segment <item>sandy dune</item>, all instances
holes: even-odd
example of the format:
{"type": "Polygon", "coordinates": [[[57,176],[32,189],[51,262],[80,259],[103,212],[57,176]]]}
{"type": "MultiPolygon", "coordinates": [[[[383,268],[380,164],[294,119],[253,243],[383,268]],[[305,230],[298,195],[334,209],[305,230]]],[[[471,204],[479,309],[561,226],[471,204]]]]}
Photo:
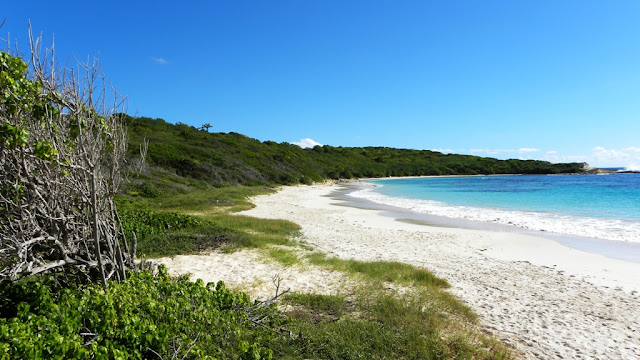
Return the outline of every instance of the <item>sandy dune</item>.
{"type": "Polygon", "coordinates": [[[192,279],[202,279],[205,283],[223,281],[228,287],[243,291],[252,297],[264,300],[275,295],[276,287],[274,283],[275,277],[280,277],[280,292],[286,290],[302,293],[315,293],[327,295],[343,294],[349,291],[345,286],[351,283],[344,274],[308,265],[285,267],[280,264],[268,261],[268,257],[256,250],[243,250],[230,254],[215,252],[199,255],[182,255],[169,258],[154,259],[153,261],[166,265],[171,275],[189,274],[192,279]]]}

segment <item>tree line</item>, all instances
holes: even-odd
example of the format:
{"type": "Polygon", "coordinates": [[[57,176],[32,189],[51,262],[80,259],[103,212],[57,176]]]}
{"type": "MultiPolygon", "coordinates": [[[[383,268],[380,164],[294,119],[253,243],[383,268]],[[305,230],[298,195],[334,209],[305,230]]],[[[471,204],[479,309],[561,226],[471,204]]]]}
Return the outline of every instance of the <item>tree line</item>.
{"type": "Polygon", "coordinates": [[[149,142],[147,157],[149,164],[172,170],[178,175],[221,184],[243,184],[247,185],[312,183],[329,179],[372,178],[395,176],[510,174],[543,174],[584,173],[583,163],[553,163],[535,160],[505,160],[467,155],[448,154],[427,150],[400,149],[385,147],[336,147],[327,145],[304,149],[296,145],[269,141],[264,142],[236,133],[210,133],[203,128],[199,129],[182,123],[172,124],[162,119],[125,116],[129,132],[130,156],[137,156],[138,146],[146,138],[149,142]]]}

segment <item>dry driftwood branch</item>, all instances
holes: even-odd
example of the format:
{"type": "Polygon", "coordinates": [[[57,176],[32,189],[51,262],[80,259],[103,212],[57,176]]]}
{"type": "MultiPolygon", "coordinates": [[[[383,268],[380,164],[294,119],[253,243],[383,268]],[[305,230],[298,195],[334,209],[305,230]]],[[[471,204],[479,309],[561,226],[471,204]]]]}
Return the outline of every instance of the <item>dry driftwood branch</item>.
{"type": "Polygon", "coordinates": [[[196,336],[195,338],[190,345],[186,352],[181,359],[182,360],[186,359],[189,354],[195,345],[200,335],[200,331],[196,336]]]}
{"type": "Polygon", "coordinates": [[[236,311],[246,312],[249,321],[250,321],[256,326],[264,327],[268,329],[280,331],[288,334],[291,336],[292,332],[283,328],[274,329],[265,324],[265,320],[268,320],[275,315],[267,309],[271,306],[276,303],[279,298],[289,292],[290,289],[280,292],[280,287],[282,278],[277,274],[272,277],[272,281],[276,289],[275,294],[273,297],[263,301],[258,301],[251,307],[243,309],[236,309],[236,311]]]}
{"type": "Polygon", "coordinates": [[[84,327],[83,328],[82,326],[81,331],[78,335],[82,337],[83,339],[86,337],[91,337],[91,339],[83,344],[85,348],[98,339],[99,335],[100,334],[95,333],[84,327]]]}

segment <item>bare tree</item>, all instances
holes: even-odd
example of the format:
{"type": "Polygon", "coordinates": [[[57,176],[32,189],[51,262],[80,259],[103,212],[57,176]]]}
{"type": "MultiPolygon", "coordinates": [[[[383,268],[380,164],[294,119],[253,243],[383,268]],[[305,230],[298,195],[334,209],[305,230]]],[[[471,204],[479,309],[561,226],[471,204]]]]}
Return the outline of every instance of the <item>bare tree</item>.
{"type": "Polygon", "coordinates": [[[133,169],[139,173],[143,173],[145,170],[146,160],[148,151],[149,141],[148,139],[144,138],[142,143],[139,146],[139,151],[140,157],[138,158],[133,159],[133,163],[132,165],[133,169]]]}
{"type": "Polygon", "coordinates": [[[120,172],[126,149],[126,131],[120,115],[124,113],[125,99],[107,84],[95,59],[69,67],[57,68],[53,43],[50,49],[43,50],[40,37],[35,37],[30,33],[30,58],[28,64],[18,57],[5,52],[0,52],[0,177],[0,281],[46,272],[63,272],[81,274],[100,281],[106,286],[108,278],[125,279],[127,268],[133,268],[135,249],[128,246],[112,199],[122,182],[120,172]]]}

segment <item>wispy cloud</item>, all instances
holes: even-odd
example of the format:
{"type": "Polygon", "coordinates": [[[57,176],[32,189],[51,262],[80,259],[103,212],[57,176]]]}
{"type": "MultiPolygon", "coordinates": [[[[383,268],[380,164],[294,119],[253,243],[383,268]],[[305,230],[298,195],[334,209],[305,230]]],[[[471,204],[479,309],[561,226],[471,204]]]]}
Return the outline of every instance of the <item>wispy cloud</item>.
{"type": "Polygon", "coordinates": [[[520,153],[524,153],[539,152],[540,150],[541,149],[533,148],[521,148],[517,151],[520,153]]]}
{"type": "Polygon", "coordinates": [[[581,163],[585,162],[593,166],[594,163],[590,157],[585,155],[564,155],[554,150],[550,150],[552,151],[547,151],[545,155],[540,159],[554,163],[565,163],[576,162],[581,163]]]}
{"type": "Polygon", "coordinates": [[[529,160],[531,159],[548,161],[553,163],[576,162],[581,163],[585,162],[594,167],[624,167],[628,169],[640,169],[640,146],[635,145],[617,148],[606,148],[602,146],[596,146],[592,148],[590,153],[578,154],[568,154],[562,151],[525,147],[514,149],[486,148],[476,148],[465,151],[446,149],[432,149],[444,153],[465,153],[478,156],[484,156],[495,157],[500,159],[513,158],[524,160],[529,160]]]}
{"type": "Polygon", "coordinates": [[[600,166],[623,166],[629,168],[636,168],[640,167],[640,147],[634,146],[621,149],[608,149],[602,146],[597,146],[592,149],[592,155],[594,162],[600,166]]]}
{"type": "Polygon", "coordinates": [[[297,142],[293,142],[292,144],[300,146],[302,148],[310,148],[316,146],[321,146],[323,145],[310,138],[304,138],[297,142]]]}
{"type": "Polygon", "coordinates": [[[515,151],[511,149],[492,149],[487,148],[483,149],[470,149],[470,153],[472,154],[485,153],[483,154],[496,155],[506,153],[514,153],[515,151]]]}
{"type": "Polygon", "coordinates": [[[565,155],[553,150],[546,152],[543,159],[554,163],[567,162],[585,162],[592,166],[599,167],[624,167],[628,169],[640,169],[640,146],[633,146],[617,149],[606,148],[602,146],[596,146],[591,149],[591,154],[579,155],[565,155]]]}
{"type": "Polygon", "coordinates": [[[168,61],[166,59],[162,58],[155,57],[151,57],[151,60],[156,63],[159,64],[164,65],[168,64],[168,61]]]}

